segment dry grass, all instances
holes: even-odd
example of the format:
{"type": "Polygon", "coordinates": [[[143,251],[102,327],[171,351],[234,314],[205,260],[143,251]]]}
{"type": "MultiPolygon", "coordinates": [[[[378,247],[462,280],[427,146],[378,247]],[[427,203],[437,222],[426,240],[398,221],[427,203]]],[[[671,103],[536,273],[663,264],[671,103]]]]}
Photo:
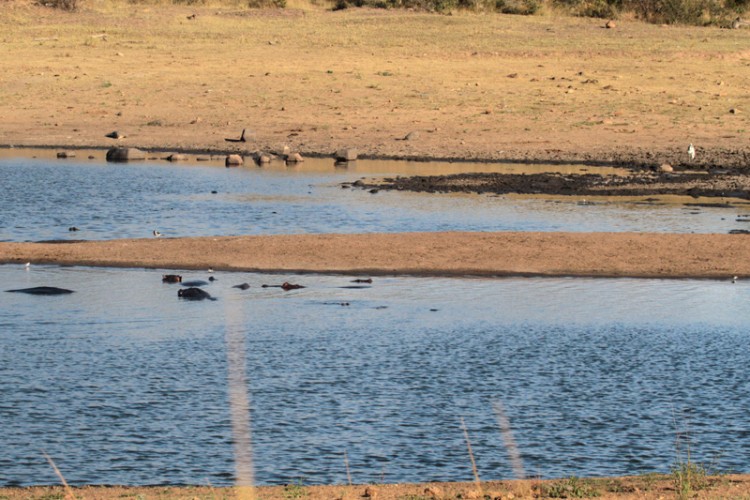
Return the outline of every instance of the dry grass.
{"type": "Polygon", "coordinates": [[[9,56],[0,60],[0,144],[107,145],[104,134],[117,129],[130,136],[123,143],[149,147],[226,148],[223,137],[235,137],[245,126],[254,133],[247,149],[289,144],[304,151],[329,152],[343,145],[355,145],[365,154],[492,158],[549,150],[584,151],[606,158],[608,152],[633,148],[682,149],[691,141],[699,147],[740,147],[746,143],[750,105],[750,51],[747,47],[748,31],[710,28],[667,28],[622,19],[615,30],[603,29],[599,20],[555,16],[447,15],[371,10],[332,12],[311,4],[284,10],[247,10],[239,6],[182,6],[115,3],[105,0],[87,0],[75,14],[10,2],[0,4],[0,49],[9,56]],[[413,129],[421,132],[417,141],[398,140],[413,129]]]}

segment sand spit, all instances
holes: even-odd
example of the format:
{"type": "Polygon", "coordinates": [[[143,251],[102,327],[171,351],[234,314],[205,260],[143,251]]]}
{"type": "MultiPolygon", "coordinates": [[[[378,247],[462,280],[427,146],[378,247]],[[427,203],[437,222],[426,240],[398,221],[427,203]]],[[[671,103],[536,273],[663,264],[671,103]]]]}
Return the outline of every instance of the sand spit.
{"type": "Polygon", "coordinates": [[[130,239],[123,240],[25,243],[0,243],[0,263],[44,263],[68,265],[178,269],[206,269],[244,271],[334,273],[383,275],[486,276],[557,276],[730,279],[734,276],[750,276],[750,238],[746,235],[696,234],[590,233],[502,233],[441,232],[436,233],[288,235],[221,237],[130,239]]]}

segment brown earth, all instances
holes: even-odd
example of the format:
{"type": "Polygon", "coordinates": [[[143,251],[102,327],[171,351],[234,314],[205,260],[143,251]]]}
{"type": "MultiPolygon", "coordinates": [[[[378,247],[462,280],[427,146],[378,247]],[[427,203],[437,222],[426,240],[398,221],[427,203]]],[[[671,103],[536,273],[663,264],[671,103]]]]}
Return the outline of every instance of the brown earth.
{"type": "Polygon", "coordinates": [[[601,20],[559,16],[549,9],[536,16],[445,14],[359,9],[335,12],[301,1],[284,10],[250,10],[240,5],[171,5],[101,0],[80,0],[81,10],[72,14],[7,0],[0,5],[0,145],[106,147],[116,144],[168,150],[256,151],[288,146],[305,154],[329,154],[341,146],[355,146],[363,155],[410,158],[458,158],[482,160],[552,160],[645,165],[748,166],[750,125],[750,30],[658,26],[627,19],[618,20],[616,29],[605,29],[601,20]],[[247,128],[248,143],[228,143],[224,139],[237,137],[247,128]],[[696,145],[697,158],[690,162],[685,151],[690,142],[696,145]],[[128,136],[114,141],[103,136],[116,130],[128,136]]]}
{"type": "Polygon", "coordinates": [[[101,241],[48,243],[0,243],[0,263],[55,263],[73,265],[115,266],[184,269],[204,269],[295,273],[300,272],[381,275],[509,276],[562,276],[684,278],[730,279],[734,276],[750,277],[750,235],[595,233],[450,233],[367,234],[351,235],[302,235],[137,239],[101,241]]]}
{"type": "Polygon", "coordinates": [[[674,475],[650,474],[632,477],[585,479],[487,481],[478,486],[474,483],[441,483],[401,484],[309,486],[297,485],[262,487],[240,490],[232,488],[196,487],[104,487],[94,486],[70,489],[66,498],[63,487],[0,488],[0,495],[7,500],[63,498],[67,499],[106,500],[126,498],[167,500],[171,499],[208,500],[232,499],[293,500],[506,500],[530,498],[565,498],[638,499],[693,498],[697,499],[730,498],[737,499],[750,497],[750,475],[702,476],[695,478],[690,491],[682,497],[677,494],[674,475]]]}

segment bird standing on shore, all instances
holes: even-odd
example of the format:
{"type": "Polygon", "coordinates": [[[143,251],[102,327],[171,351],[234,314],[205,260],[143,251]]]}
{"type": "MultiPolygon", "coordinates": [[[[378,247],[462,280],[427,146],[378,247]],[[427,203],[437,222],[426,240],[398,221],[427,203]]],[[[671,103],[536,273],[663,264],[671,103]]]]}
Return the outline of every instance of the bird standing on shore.
{"type": "Polygon", "coordinates": [[[159,238],[157,237],[161,237],[162,235],[159,231],[155,230],[153,230],[153,236],[159,238]]]}
{"type": "Polygon", "coordinates": [[[694,160],[695,158],[695,148],[693,144],[691,143],[690,143],[687,150],[688,155],[690,160],[694,160]]]}

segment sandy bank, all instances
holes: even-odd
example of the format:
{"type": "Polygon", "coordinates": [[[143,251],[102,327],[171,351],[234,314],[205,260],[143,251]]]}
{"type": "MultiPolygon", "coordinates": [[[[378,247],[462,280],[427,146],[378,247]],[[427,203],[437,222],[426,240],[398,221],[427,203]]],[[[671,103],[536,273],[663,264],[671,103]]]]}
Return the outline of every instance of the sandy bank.
{"type": "Polygon", "coordinates": [[[61,243],[0,243],[0,263],[51,263],[74,265],[179,269],[202,269],[211,267],[217,270],[367,274],[387,274],[504,276],[508,275],[728,279],[734,276],[750,276],[750,239],[745,235],[598,233],[488,233],[445,232],[439,233],[364,234],[348,235],[298,235],[139,239],[61,243]]]}

